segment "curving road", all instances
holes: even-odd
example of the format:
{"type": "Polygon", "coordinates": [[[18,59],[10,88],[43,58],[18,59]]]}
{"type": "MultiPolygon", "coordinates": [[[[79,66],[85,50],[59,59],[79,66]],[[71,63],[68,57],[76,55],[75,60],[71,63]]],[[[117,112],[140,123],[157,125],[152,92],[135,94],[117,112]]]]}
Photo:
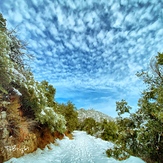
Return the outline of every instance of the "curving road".
{"type": "Polygon", "coordinates": [[[74,134],[74,140],[69,140],[66,136],[62,141],[58,140],[53,144],[51,144],[43,150],[38,149],[36,152],[29,154],[17,159],[18,158],[13,158],[6,163],[10,163],[39,163],[144,163],[141,159],[133,157],[131,157],[128,159],[124,161],[118,161],[112,158],[108,158],[105,153],[106,149],[114,147],[113,146],[113,144],[109,142],[101,140],[101,139],[88,135],[84,132],[78,131],[74,131],[73,136],[74,134]]]}

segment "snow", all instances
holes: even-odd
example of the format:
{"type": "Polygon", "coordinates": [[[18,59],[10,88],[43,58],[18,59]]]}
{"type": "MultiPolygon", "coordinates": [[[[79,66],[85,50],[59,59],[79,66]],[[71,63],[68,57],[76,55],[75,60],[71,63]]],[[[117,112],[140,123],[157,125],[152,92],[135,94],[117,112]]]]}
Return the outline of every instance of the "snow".
{"type": "Polygon", "coordinates": [[[41,113],[41,115],[46,115],[46,114],[42,108],[41,113]]]}
{"type": "Polygon", "coordinates": [[[13,90],[18,96],[22,96],[22,95],[17,89],[13,88],[13,90]]]}
{"type": "Polygon", "coordinates": [[[11,70],[15,77],[16,77],[21,81],[26,81],[26,80],[25,76],[13,67],[12,66],[11,70]]]}
{"type": "Polygon", "coordinates": [[[35,163],[35,162],[40,163],[145,163],[139,158],[131,156],[129,159],[122,161],[118,161],[112,158],[108,158],[105,153],[106,149],[111,148],[115,145],[114,144],[92,136],[86,134],[86,132],[80,131],[74,131],[73,134],[75,139],[71,140],[69,140],[66,136],[65,138],[61,140],[55,140],[57,141],[53,144],[49,144],[44,150],[38,149],[34,153],[28,154],[22,157],[18,158],[13,158],[6,162],[7,163],[35,163]]]}

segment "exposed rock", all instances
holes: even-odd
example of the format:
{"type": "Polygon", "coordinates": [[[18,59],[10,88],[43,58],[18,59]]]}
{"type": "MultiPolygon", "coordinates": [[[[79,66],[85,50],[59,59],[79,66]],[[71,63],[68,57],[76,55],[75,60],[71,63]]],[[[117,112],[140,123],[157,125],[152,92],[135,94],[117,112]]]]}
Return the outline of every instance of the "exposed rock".
{"type": "Polygon", "coordinates": [[[97,122],[102,122],[105,118],[107,121],[114,120],[113,118],[101,112],[97,111],[93,109],[86,110],[82,108],[83,109],[79,109],[78,112],[78,117],[79,121],[83,122],[86,118],[92,118],[97,122]]]}

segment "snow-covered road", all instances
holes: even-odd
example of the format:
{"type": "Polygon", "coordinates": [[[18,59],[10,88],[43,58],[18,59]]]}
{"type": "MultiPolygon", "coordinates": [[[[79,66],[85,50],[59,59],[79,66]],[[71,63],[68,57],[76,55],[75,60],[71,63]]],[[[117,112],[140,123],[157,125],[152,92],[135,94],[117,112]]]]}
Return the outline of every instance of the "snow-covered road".
{"type": "Polygon", "coordinates": [[[43,150],[38,149],[36,152],[29,154],[17,159],[13,158],[6,162],[7,163],[144,163],[141,159],[133,157],[131,157],[128,159],[124,161],[118,161],[112,158],[108,158],[105,153],[106,149],[113,147],[113,144],[109,142],[105,141],[102,140],[86,134],[85,132],[79,131],[74,131],[73,136],[74,134],[74,139],[70,140],[66,137],[62,140],[58,140],[54,143],[56,144],[51,144],[49,145],[50,149],[47,147],[43,150]]]}

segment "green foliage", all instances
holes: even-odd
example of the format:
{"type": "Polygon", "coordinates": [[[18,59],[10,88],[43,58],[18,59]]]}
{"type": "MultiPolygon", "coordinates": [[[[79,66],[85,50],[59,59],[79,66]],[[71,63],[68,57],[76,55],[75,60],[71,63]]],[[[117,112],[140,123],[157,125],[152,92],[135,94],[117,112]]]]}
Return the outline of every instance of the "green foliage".
{"type": "Polygon", "coordinates": [[[1,13],[0,16],[0,80],[1,78],[0,83],[0,90],[2,93],[6,93],[7,95],[7,93],[6,89],[5,89],[10,82],[10,78],[8,72],[7,73],[7,68],[9,64],[9,58],[7,57],[8,47],[7,41],[6,28],[6,21],[3,17],[1,13]]]}
{"type": "Polygon", "coordinates": [[[89,134],[92,135],[96,133],[98,123],[97,125],[96,121],[92,118],[87,118],[81,123],[80,124],[78,127],[79,129],[85,131],[89,134]]]}
{"type": "Polygon", "coordinates": [[[89,134],[100,138],[104,140],[115,142],[117,140],[118,136],[117,132],[118,130],[116,122],[112,121],[107,121],[105,118],[104,120],[100,122],[96,122],[93,118],[89,117],[90,118],[87,118],[82,122],[79,123],[78,128],[80,130],[85,131],[89,134]]]}
{"type": "Polygon", "coordinates": [[[6,20],[4,19],[2,14],[0,12],[0,31],[6,31],[6,20]]]}
{"type": "Polygon", "coordinates": [[[132,114],[129,112],[130,108],[124,100],[117,102],[117,109],[119,117],[117,120],[119,137],[118,135],[117,147],[111,150],[107,150],[108,156],[115,156],[116,159],[118,154],[124,151],[129,154],[141,157],[148,161],[161,163],[163,160],[162,152],[163,154],[163,97],[163,66],[162,68],[163,62],[163,53],[158,53],[158,56],[152,59],[150,63],[151,71],[147,72],[142,71],[136,75],[141,78],[142,78],[145,84],[147,84],[147,88],[142,92],[142,95],[138,102],[139,107],[137,112],[132,114]],[[129,113],[129,117],[124,118],[123,119],[121,115],[125,113],[129,113]]]}
{"type": "Polygon", "coordinates": [[[126,159],[130,157],[130,156],[127,152],[123,150],[124,149],[116,146],[115,145],[114,149],[108,149],[106,152],[106,153],[108,157],[112,157],[116,159],[121,161],[126,159]]]}
{"type": "Polygon", "coordinates": [[[3,17],[1,13],[0,15],[0,52],[2,56],[6,51],[7,45],[6,27],[6,21],[3,17]]]}
{"type": "Polygon", "coordinates": [[[121,118],[117,120],[118,126],[118,132],[119,134],[117,144],[118,144],[124,149],[131,155],[135,155],[136,153],[141,152],[136,150],[139,149],[139,144],[137,138],[137,137],[139,133],[139,131],[136,126],[136,123],[132,117],[128,118],[121,118]]]}
{"type": "Polygon", "coordinates": [[[74,131],[77,127],[78,125],[78,114],[74,105],[75,104],[70,103],[72,102],[67,102],[67,104],[57,104],[56,112],[64,116],[66,121],[67,130],[70,132],[74,131]]]}
{"type": "Polygon", "coordinates": [[[146,134],[139,136],[139,141],[141,141],[142,142],[144,146],[143,147],[145,152],[144,155],[154,161],[163,162],[163,156],[162,158],[163,148],[163,127],[162,129],[163,123],[163,79],[162,64],[163,54],[159,53],[157,57],[156,55],[156,59],[151,60],[151,64],[152,74],[146,73],[146,75],[142,75],[141,77],[146,80],[146,82],[148,85],[147,89],[142,93],[142,97],[140,98],[138,103],[139,107],[139,113],[143,119],[144,120],[144,124],[142,128],[140,129],[146,134]]]}
{"type": "Polygon", "coordinates": [[[6,21],[0,13],[0,80],[0,92],[3,96],[3,94],[8,94],[11,88],[16,88],[22,95],[21,100],[22,106],[22,110],[25,117],[31,118],[48,127],[53,131],[55,130],[61,132],[65,132],[65,120],[63,116],[59,115],[54,112],[56,105],[54,101],[55,92],[55,88],[51,85],[49,85],[47,81],[43,81],[40,83],[35,81],[33,75],[30,71],[28,66],[25,64],[24,59],[28,57],[28,54],[25,53],[26,45],[21,41],[17,37],[15,31],[8,31],[6,27],[6,21]]]}
{"type": "Polygon", "coordinates": [[[55,105],[54,100],[55,95],[56,91],[54,87],[53,86],[48,84],[48,82],[44,80],[44,81],[41,82],[41,90],[42,88],[45,94],[45,96],[47,100],[46,103],[47,101],[47,106],[49,107],[53,107],[55,105]]]}
{"type": "Polygon", "coordinates": [[[119,116],[125,113],[130,113],[131,107],[127,105],[127,102],[126,101],[122,99],[120,102],[116,102],[116,110],[119,116]]]}
{"type": "Polygon", "coordinates": [[[14,84],[17,83],[15,84],[21,85],[26,79],[26,75],[28,74],[24,64],[23,60],[26,55],[27,54],[22,51],[25,50],[25,45],[15,36],[15,32],[11,31],[13,32],[8,31],[6,27],[6,21],[3,17],[1,13],[0,15],[0,79],[3,79],[1,80],[0,81],[0,91],[3,93],[7,94],[8,88],[14,84]]]}
{"type": "Polygon", "coordinates": [[[65,131],[66,127],[66,122],[64,116],[55,113],[55,108],[56,106],[54,100],[55,92],[55,88],[51,85],[49,85],[47,81],[37,82],[31,76],[31,79],[25,82],[24,86],[20,87],[19,89],[22,94],[21,100],[22,102],[22,108],[24,115],[25,116],[36,120],[40,123],[48,127],[51,131],[51,132],[56,131],[63,133],[65,131]]]}
{"type": "Polygon", "coordinates": [[[115,142],[117,140],[118,136],[117,132],[118,130],[118,128],[116,122],[112,121],[103,120],[103,121],[104,122],[100,123],[100,127],[101,131],[104,131],[102,132],[100,137],[104,140],[115,142]]]}
{"type": "Polygon", "coordinates": [[[61,133],[64,133],[66,130],[66,122],[64,116],[61,115],[54,112],[54,109],[50,107],[46,107],[42,109],[41,112],[37,112],[36,115],[36,120],[37,120],[42,124],[47,125],[48,127],[51,131],[52,132],[57,131],[61,133]]]}
{"type": "Polygon", "coordinates": [[[158,56],[156,56],[157,62],[159,65],[163,65],[163,53],[158,53],[158,56]]]}

